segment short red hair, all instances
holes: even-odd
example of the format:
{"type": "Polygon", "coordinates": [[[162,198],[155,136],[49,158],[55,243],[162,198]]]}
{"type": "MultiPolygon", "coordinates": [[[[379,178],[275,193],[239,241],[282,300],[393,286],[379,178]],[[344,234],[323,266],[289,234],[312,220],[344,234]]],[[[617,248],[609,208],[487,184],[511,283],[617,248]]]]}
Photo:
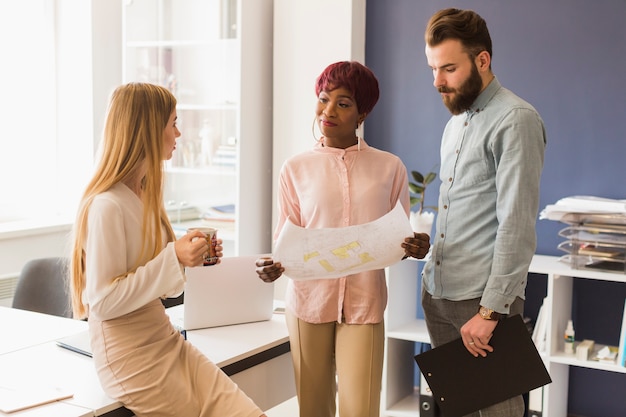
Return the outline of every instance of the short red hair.
{"type": "Polygon", "coordinates": [[[363,113],[368,114],[372,111],[379,98],[379,87],[377,78],[371,70],[359,62],[353,61],[341,61],[329,65],[319,76],[316,81],[315,90],[317,97],[323,91],[331,91],[340,88],[345,88],[351,93],[356,103],[359,114],[363,113]]]}

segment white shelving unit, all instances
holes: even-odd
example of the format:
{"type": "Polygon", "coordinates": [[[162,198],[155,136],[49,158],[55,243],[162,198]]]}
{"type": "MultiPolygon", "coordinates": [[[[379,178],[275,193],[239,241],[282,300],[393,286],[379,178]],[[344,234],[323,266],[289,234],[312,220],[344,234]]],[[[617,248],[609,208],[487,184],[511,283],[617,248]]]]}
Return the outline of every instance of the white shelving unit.
{"type": "Polygon", "coordinates": [[[191,225],[209,225],[218,229],[218,236],[223,239],[225,257],[269,252],[271,244],[272,179],[272,69],[273,55],[272,42],[273,0],[120,0],[122,4],[123,81],[151,82],[168,88],[177,98],[178,125],[182,135],[177,141],[177,147],[171,160],[166,162],[165,202],[178,235],[191,225]],[[233,221],[204,220],[202,215],[212,206],[235,206],[233,221]]]}
{"type": "MultiPolygon", "coordinates": [[[[412,417],[419,416],[420,405],[418,388],[415,382],[415,371],[416,367],[414,359],[416,342],[429,343],[429,338],[424,320],[416,318],[418,307],[419,261],[408,259],[387,268],[387,282],[389,290],[389,300],[386,312],[386,328],[385,357],[383,371],[383,385],[381,401],[381,417],[412,417]]],[[[540,353],[553,382],[543,388],[543,417],[567,417],[569,367],[574,366],[626,374],[626,368],[615,364],[577,360],[574,355],[564,353],[563,335],[567,321],[572,316],[572,292],[574,280],[581,279],[618,282],[626,284],[626,274],[582,269],[574,269],[554,256],[535,255],[529,269],[530,273],[547,275],[547,295],[544,307],[548,314],[546,345],[545,351],[540,353]]],[[[616,335],[620,334],[621,322],[614,324],[616,335]]]]}
{"type": "Polygon", "coordinates": [[[415,383],[415,375],[416,365],[414,360],[416,343],[430,343],[429,337],[424,320],[416,318],[418,308],[419,274],[419,261],[409,258],[387,268],[388,304],[385,313],[386,332],[383,371],[383,383],[381,397],[381,416],[388,417],[414,417],[419,416],[420,405],[418,388],[415,383]]]}
{"type": "MultiPolygon", "coordinates": [[[[574,279],[585,279],[618,282],[626,284],[626,274],[591,270],[587,269],[574,269],[554,256],[535,255],[529,269],[529,273],[547,274],[547,293],[544,308],[548,313],[546,340],[546,349],[541,354],[553,382],[543,387],[543,417],[567,417],[569,368],[573,366],[626,374],[626,368],[615,364],[603,363],[589,360],[583,361],[576,359],[575,355],[564,353],[564,333],[567,322],[572,316],[572,296],[574,279]]],[[[621,322],[614,323],[616,335],[620,334],[621,322]]]]}

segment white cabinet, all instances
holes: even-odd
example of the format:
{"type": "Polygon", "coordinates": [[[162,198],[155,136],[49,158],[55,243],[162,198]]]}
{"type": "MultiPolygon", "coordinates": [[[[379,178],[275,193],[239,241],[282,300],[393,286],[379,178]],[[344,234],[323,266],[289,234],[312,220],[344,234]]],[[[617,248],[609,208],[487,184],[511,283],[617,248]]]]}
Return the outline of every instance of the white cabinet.
{"type": "Polygon", "coordinates": [[[425,321],[417,318],[418,306],[420,261],[409,258],[387,268],[388,304],[385,313],[385,320],[386,330],[381,403],[381,416],[390,417],[413,417],[418,416],[420,407],[419,396],[415,381],[416,364],[414,359],[416,348],[416,343],[430,343],[425,321]]]}
{"type": "Polygon", "coordinates": [[[137,81],[150,82],[166,86],[177,98],[178,126],[182,133],[172,159],[166,163],[165,202],[173,224],[178,233],[193,225],[203,224],[218,227],[218,234],[225,242],[225,256],[251,254],[270,251],[271,240],[272,70],[272,0],[123,0],[123,82],[137,81]],[[228,209],[220,213],[215,207],[228,209]]]}
{"type": "MultiPolygon", "coordinates": [[[[382,407],[381,416],[392,417],[414,417],[420,414],[419,396],[414,375],[416,367],[414,359],[416,342],[430,343],[424,320],[415,318],[419,307],[419,261],[408,259],[387,268],[387,282],[389,289],[389,298],[386,314],[386,327],[385,358],[383,372],[382,407]]],[[[626,374],[626,367],[589,360],[585,361],[577,360],[575,355],[564,353],[564,333],[567,322],[572,317],[572,296],[574,279],[585,279],[626,283],[626,274],[572,268],[553,256],[535,255],[529,269],[530,273],[543,274],[547,275],[547,294],[543,309],[547,312],[547,323],[545,351],[540,352],[553,382],[543,387],[543,417],[567,417],[569,367],[574,366],[626,374]]],[[[621,322],[607,324],[614,327],[615,334],[619,336],[621,329],[621,322]]]]}
{"type": "MultiPolygon", "coordinates": [[[[544,309],[548,314],[545,351],[540,352],[548,370],[553,382],[543,387],[543,417],[567,417],[569,367],[574,366],[626,374],[626,367],[589,360],[584,361],[576,359],[575,355],[564,353],[564,333],[567,322],[572,317],[572,296],[574,279],[585,279],[618,282],[626,284],[626,274],[620,273],[604,272],[585,269],[573,269],[567,264],[559,261],[558,257],[539,255],[535,255],[528,272],[547,275],[547,294],[544,304],[544,309]]],[[[604,324],[615,328],[615,335],[620,335],[621,322],[604,324]]]]}

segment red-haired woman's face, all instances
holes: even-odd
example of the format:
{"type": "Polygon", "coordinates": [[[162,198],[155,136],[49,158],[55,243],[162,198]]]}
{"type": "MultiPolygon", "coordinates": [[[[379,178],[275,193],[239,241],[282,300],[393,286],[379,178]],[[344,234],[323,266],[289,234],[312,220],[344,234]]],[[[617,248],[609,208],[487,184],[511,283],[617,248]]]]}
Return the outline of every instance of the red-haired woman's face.
{"type": "Polygon", "coordinates": [[[353,145],[356,137],[355,131],[358,123],[362,122],[362,118],[358,111],[357,106],[351,93],[346,88],[338,88],[331,91],[323,91],[319,93],[316,109],[316,114],[319,127],[329,146],[337,146],[329,143],[353,145]]]}

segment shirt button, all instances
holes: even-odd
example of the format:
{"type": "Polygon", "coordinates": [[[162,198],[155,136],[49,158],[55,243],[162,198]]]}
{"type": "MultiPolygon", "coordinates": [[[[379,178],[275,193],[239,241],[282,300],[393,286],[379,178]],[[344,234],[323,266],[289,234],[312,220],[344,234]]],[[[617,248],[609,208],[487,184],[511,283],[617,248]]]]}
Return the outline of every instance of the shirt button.
{"type": "Polygon", "coordinates": [[[450,182],[452,182],[453,178],[451,177],[447,180],[450,182]]]}
{"type": "Polygon", "coordinates": [[[468,126],[468,122],[466,121],[464,124],[464,126],[468,126]]]}
{"type": "Polygon", "coordinates": [[[446,205],[444,205],[443,208],[446,209],[449,207],[446,205]]]}
{"type": "Polygon", "coordinates": [[[436,261],[436,265],[440,266],[439,265],[442,263],[440,261],[436,261]]]}
{"type": "Polygon", "coordinates": [[[443,233],[439,236],[442,238],[444,238],[444,234],[443,233]]]}

